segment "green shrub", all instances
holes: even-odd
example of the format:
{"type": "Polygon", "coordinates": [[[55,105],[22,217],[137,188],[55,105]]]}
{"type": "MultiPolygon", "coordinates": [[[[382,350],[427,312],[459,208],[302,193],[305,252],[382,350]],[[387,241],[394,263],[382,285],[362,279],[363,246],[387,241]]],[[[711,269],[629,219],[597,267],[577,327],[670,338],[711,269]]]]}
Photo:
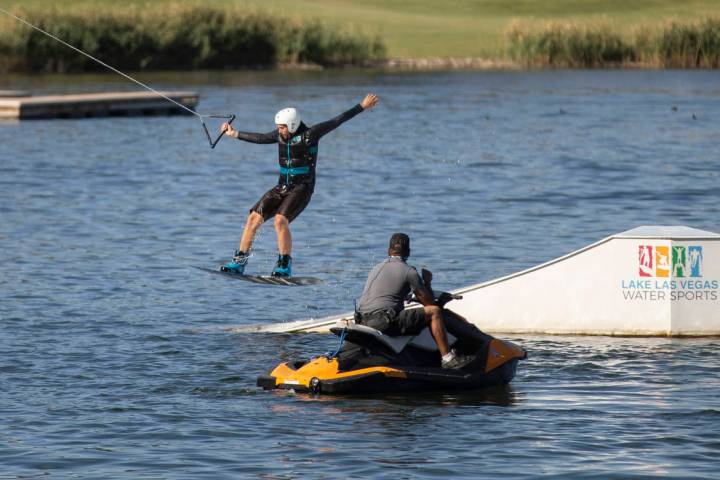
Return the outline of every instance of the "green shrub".
{"type": "Polygon", "coordinates": [[[591,27],[551,24],[541,28],[514,25],[509,32],[509,55],[515,60],[527,66],[538,67],[574,67],[591,68],[628,65],[673,68],[720,68],[720,19],[706,19],[703,23],[689,24],[673,23],[667,27],[658,29],[638,28],[631,39],[626,39],[604,24],[591,27]]]}
{"type": "Polygon", "coordinates": [[[708,19],[703,22],[692,25],[685,25],[674,23],[660,36],[658,52],[664,67],[672,68],[720,68],[720,19],[708,19]]]}
{"type": "Polygon", "coordinates": [[[617,34],[599,29],[591,29],[584,27],[552,24],[540,31],[526,31],[516,25],[510,32],[510,52],[511,58],[531,66],[572,67],[594,68],[621,64],[634,61],[636,57],[635,52],[631,46],[617,34]]]}
{"type": "MultiPolygon", "coordinates": [[[[110,7],[96,13],[78,9],[18,11],[19,16],[81,50],[121,70],[174,70],[270,67],[280,62],[308,62],[326,66],[363,65],[384,60],[385,48],[381,40],[369,38],[359,32],[344,32],[315,22],[299,23],[261,12],[246,12],[237,7],[210,7],[197,5],[167,4],[160,7],[122,9],[110,7]]],[[[0,25],[0,71],[51,72],[84,72],[105,70],[102,66],[46,35],[12,20],[3,20],[0,25]]]]}

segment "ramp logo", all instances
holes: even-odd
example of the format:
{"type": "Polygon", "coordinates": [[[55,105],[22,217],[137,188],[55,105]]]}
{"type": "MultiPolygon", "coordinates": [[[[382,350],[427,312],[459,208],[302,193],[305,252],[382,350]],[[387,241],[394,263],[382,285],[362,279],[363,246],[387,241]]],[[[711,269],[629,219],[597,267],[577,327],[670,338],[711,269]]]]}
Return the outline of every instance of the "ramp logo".
{"type": "Polygon", "coordinates": [[[702,246],[674,246],[672,247],[664,246],[640,245],[638,253],[639,265],[639,275],[642,277],[654,277],[667,278],[671,275],[676,278],[695,277],[702,277],[702,269],[703,255],[702,246]]]}
{"type": "Polygon", "coordinates": [[[707,278],[704,269],[704,254],[703,247],[699,245],[678,246],[648,245],[638,245],[637,256],[639,278],[625,279],[620,280],[620,287],[624,301],[662,301],[683,302],[710,301],[717,302],[720,297],[720,280],[707,278]]]}

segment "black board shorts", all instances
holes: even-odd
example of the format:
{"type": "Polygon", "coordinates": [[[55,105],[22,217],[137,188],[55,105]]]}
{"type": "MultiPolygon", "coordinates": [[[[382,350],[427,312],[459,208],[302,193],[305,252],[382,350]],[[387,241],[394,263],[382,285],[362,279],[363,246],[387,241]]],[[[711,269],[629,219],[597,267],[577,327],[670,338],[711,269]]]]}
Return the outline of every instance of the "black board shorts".
{"type": "Polygon", "coordinates": [[[283,215],[291,222],[306,208],[310,201],[314,190],[312,186],[307,184],[298,184],[290,186],[282,185],[277,185],[266,192],[260,200],[252,207],[251,212],[255,212],[261,215],[265,221],[277,214],[283,215]]]}
{"type": "Polygon", "coordinates": [[[428,324],[424,308],[413,308],[409,309],[404,309],[397,313],[393,310],[383,310],[370,313],[362,313],[357,315],[356,322],[376,329],[383,333],[391,336],[408,335],[418,335],[428,324]]]}

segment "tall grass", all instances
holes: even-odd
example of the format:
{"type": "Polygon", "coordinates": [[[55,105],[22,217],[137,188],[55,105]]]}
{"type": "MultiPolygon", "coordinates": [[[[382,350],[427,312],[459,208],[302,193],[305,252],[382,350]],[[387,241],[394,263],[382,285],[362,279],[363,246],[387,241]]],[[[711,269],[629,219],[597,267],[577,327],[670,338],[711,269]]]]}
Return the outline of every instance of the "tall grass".
{"type": "Polygon", "coordinates": [[[600,29],[584,26],[551,23],[543,28],[536,30],[528,30],[517,24],[512,26],[509,34],[511,58],[519,61],[529,66],[576,67],[594,68],[627,63],[636,59],[636,52],[620,35],[600,29]]]}
{"type": "Polygon", "coordinates": [[[596,68],[626,66],[637,66],[661,68],[720,68],[720,19],[709,18],[701,22],[684,24],[676,22],[653,28],[637,28],[633,33],[622,35],[614,31],[611,25],[598,24],[592,25],[564,24],[550,23],[540,27],[524,25],[514,23],[508,31],[509,54],[512,59],[526,66],[533,67],[573,68],[596,68]]]}
{"type": "MultiPolygon", "coordinates": [[[[160,7],[106,8],[96,12],[78,9],[18,10],[16,14],[72,45],[120,69],[137,70],[145,69],[158,70],[222,69],[272,66],[281,63],[314,63],[325,67],[371,64],[385,59],[385,47],[380,39],[368,37],[359,32],[331,28],[315,22],[303,22],[256,11],[247,11],[235,6],[226,7],[172,4],[160,7]]],[[[85,72],[102,70],[103,67],[54,40],[11,19],[3,19],[0,23],[0,71],[37,72],[85,72]]]]}
{"type": "Polygon", "coordinates": [[[675,23],[663,32],[658,43],[658,49],[659,57],[665,67],[678,68],[720,68],[720,19],[708,19],[701,23],[692,25],[686,25],[675,23]]]}

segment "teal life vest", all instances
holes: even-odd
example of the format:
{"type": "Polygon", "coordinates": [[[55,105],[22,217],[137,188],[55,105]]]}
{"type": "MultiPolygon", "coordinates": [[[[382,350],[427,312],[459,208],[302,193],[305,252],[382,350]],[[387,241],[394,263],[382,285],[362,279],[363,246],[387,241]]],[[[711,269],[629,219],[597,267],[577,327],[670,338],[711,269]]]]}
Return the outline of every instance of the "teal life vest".
{"type": "Polygon", "coordinates": [[[315,170],[317,161],[318,147],[317,143],[313,144],[311,138],[307,134],[309,130],[303,123],[299,128],[287,142],[280,137],[278,138],[279,150],[279,184],[283,185],[306,184],[310,184],[314,187],[315,179],[315,170]]]}

